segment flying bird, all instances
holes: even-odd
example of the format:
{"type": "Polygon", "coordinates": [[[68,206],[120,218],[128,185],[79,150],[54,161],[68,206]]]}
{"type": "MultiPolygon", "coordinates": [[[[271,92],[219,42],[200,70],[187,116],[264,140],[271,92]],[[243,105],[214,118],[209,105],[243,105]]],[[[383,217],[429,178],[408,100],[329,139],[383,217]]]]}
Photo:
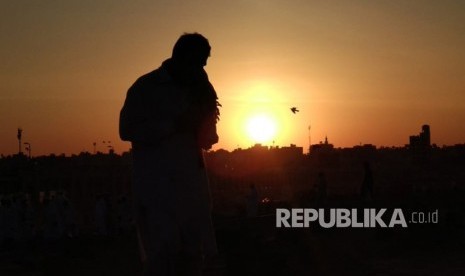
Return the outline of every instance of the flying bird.
{"type": "Polygon", "coordinates": [[[295,114],[300,111],[296,108],[298,107],[293,107],[289,109],[295,114]]]}

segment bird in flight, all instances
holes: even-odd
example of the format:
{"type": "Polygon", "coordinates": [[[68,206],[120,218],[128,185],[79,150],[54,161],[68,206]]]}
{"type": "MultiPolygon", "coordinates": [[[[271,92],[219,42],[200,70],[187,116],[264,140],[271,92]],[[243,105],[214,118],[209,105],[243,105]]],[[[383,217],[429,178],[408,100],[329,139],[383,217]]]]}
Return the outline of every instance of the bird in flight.
{"type": "Polygon", "coordinates": [[[295,114],[300,111],[296,108],[298,107],[293,107],[289,109],[295,114]]]}

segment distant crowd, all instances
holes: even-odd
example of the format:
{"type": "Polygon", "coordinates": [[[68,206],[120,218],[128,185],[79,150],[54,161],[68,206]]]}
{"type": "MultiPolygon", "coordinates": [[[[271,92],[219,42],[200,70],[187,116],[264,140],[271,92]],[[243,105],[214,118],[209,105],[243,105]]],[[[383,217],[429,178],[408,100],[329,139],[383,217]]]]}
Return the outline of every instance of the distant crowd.
{"type": "MultiPolygon", "coordinates": [[[[5,248],[18,242],[37,241],[49,242],[64,239],[73,239],[82,234],[81,229],[77,222],[76,210],[73,205],[64,192],[51,192],[47,193],[42,193],[38,200],[34,200],[30,194],[0,194],[0,244],[1,248],[5,248]]],[[[105,236],[127,233],[131,230],[133,223],[132,209],[126,196],[121,196],[117,201],[115,208],[109,208],[107,201],[104,195],[98,195],[95,201],[95,212],[94,223],[92,232],[96,235],[105,236]],[[116,225],[109,226],[110,221],[109,217],[113,217],[113,223],[116,225]]]]}

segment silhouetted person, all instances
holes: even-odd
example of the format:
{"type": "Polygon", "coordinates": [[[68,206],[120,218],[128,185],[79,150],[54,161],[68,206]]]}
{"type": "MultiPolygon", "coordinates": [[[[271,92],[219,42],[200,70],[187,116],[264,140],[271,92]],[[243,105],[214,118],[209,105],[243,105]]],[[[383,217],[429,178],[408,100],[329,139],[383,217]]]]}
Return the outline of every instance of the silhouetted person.
{"type": "Polygon", "coordinates": [[[364,169],[364,177],[361,188],[361,195],[363,200],[372,200],[373,196],[373,190],[374,182],[371,168],[370,163],[366,161],[366,162],[363,163],[364,169]]]}
{"type": "Polygon", "coordinates": [[[183,34],[174,45],[172,57],[162,63],[161,67],[139,78],[128,91],[126,100],[120,114],[120,137],[126,141],[131,141],[133,150],[133,184],[136,218],[141,245],[141,256],[146,262],[146,275],[174,275],[182,272],[187,275],[201,275],[202,256],[216,254],[216,244],[211,221],[208,181],[203,158],[203,150],[210,149],[213,144],[217,143],[216,124],[219,114],[216,93],[203,68],[207,63],[211,48],[207,39],[199,34],[183,34]]]}
{"type": "Polygon", "coordinates": [[[117,219],[118,233],[121,234],[126,234],[129,232],[132,221],[131,211],[129,203],[125,195],[118,200],[117,211],[117,219]]]}
{"type": "Polygon", "coordinates": [[[3,198],[1,203],[0,216],[1,227],[0,231],[1,235],[0,245],[1,247],[5,246],[6,247],[12,244],[14,239],[15,233],[15,223],[16,219],[14,213],[11,200],[8,198],[3,198]]]}
{"type": "Polygon", "coordinates": [[[55,196],[51,196],[45,198],[43,202],[44,222],[44,237],[46,241],[54,241],[60,238],[59,228],[58,225],[59,215],[57,207],[55,203],[55,196]]]}
{"type": "Polygon", "coordinates": [[[259,197],[257,190],[255,186],[256,185],[251,184],[250,187],[250,189],[248,194],[246,197],[247,202],[246,209],[247,213],[247,217],[255,217],[258,215],[259,197]]]}
{"type": "Polygon", "coordinates": [[[35,234],[34,232],[35,228],[35,219],[36,215],[31,201],[28,195],[24,195],[21,201],[21,213],[22,211],[21,218],[22,238],[29,241],[33,239],[35,234]]]}
{"type": "Polygon", "coordinates": [[[103,195],[98,195],[96,200],[95,211],[95,216],[96,234],[104,236],[106,236],[108,232],[107,225],[107,220],[108,208],[107,203],[103,195]]]}
{"type": "Polygon", "coordinates": [[[327,194],[327,183],[325,175],[323,172],[319,172],[318,177],[316,188],[317,190],[317,199],[318,203],[322,203],[326,200],[327,194]]]}
{"type": "Polygon", "coordinates": [[[71,238],[77,236],[77,229],[75,219],[75,214],[71,204],[68,200],[64,200],[63,203],[63,215],[65,228],[65,232],[64,233],[66,237],[71,238]]]}

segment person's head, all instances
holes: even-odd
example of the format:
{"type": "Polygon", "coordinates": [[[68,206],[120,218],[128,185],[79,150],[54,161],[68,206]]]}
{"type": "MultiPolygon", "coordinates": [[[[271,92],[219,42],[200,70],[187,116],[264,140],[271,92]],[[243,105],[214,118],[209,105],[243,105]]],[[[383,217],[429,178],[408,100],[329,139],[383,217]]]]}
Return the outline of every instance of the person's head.
{"type": "Polygon", "coordinates": [[[210,52],[211,48],[208,41],[205,37],[200,34],[196,33],[185,33],[178,39],[173,48],[172,54],[172,58],[175,62],[189,66],[196,67],[202,67],[206,65],[208,57],[210,56],[210,52]]]}

